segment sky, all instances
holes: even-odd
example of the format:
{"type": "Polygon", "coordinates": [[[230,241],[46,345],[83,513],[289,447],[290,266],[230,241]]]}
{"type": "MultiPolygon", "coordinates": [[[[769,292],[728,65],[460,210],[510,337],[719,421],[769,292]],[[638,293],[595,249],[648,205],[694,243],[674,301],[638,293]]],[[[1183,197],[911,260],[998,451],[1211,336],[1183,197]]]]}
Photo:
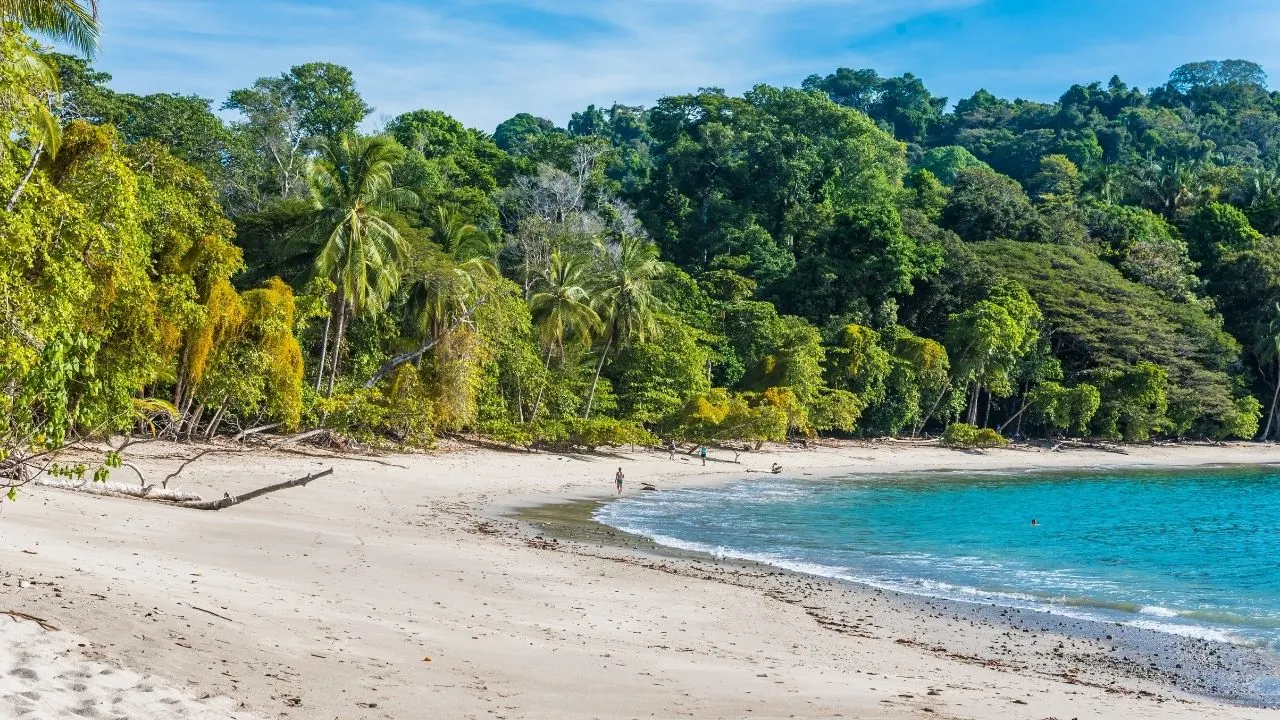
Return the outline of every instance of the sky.
{"type": "Polygon", "coordinates": [[[1269,0],[644,0],[102,0],[103,42],[95,66],[114,75],[112,87],[119,91],[192,93],[222,102],[228,92],[307,61],[327,61],[349,66],[366,101],[377,108],[368,123],[374,127],[402,112],[421,108],[442,109],[472,127],[491,132],[500,121],[523,111],[565,124],[573,112],[592,104],[651,104],[659,97],[717,86],[737,95],[758,83],[797,85],[810,74],[827,74],[839,67],[872,67],[885,76],[913,72],[936,94],[958,100],[983,87],[1000,96],[1052,101],[1074,82],[1104,81],[1117,74],[1129,84],[1145,88],[1164,83],[1171,69],[1194,60],[1239,58],[1257,61],[1280,81],[1280,2],[1269,0]]]}

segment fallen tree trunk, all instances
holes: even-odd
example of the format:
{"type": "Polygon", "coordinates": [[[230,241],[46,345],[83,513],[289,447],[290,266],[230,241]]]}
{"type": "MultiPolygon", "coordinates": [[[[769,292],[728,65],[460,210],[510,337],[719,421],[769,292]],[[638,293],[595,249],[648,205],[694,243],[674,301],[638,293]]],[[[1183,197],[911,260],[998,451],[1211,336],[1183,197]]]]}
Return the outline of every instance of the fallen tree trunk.
{"type": "Polygon", "coordinates": [[[314,480],[333,474],[333,467],[323,471],[260,488],[239,496],[232,496],[226,493],[222,499],[203,501],[192,501],[180,503],[180,507],[202,510],[221,510],[273,492],[292,487],[304,486],[314,480]]]}
{"type": "Polygon", "coordinates": [[[40,486],[104,496],[119,497],[176,502],[199,501],[200,497],[194,493],[177,489],[171,490],[150,485],[136,485],[111,482],[95,482],[88,480],[77,480],[62,478],[39,478],[34,483],[40,486]]]}
{"type": "Polygon", "coordinates": [[[293,435],[267,443],[269,447],[274,448],[290,444],[297,443],[322,434],[330,432],[328,428],[319,428],[293,435]]]}
{"type": "Polygon", "coordinates": [[[250,435],[276,428],[281,424],[277,422],[252,428],[246,429],[234,437],[233,442],[239,442],[250,435]]]}

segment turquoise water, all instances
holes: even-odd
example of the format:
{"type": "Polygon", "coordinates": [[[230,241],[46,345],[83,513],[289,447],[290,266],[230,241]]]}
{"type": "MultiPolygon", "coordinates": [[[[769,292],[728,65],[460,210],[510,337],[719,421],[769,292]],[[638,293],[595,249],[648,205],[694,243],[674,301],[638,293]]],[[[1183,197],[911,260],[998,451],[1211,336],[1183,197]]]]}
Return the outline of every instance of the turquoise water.
{"type": "Polygon", "coordinates": [[[599,508],[597,520],[672,546],[771,563],[782,567],[923,595],[1047,610],[1075,617],[1112,621],[1234,643],[1280,648],[1280,470],[1271,466],[1165,472],[1036,473],[967,475],[947,473],[901,478],[851,476],[835,480],[773,479],[741,481],[724,487],[639,494],[599,508]]]}

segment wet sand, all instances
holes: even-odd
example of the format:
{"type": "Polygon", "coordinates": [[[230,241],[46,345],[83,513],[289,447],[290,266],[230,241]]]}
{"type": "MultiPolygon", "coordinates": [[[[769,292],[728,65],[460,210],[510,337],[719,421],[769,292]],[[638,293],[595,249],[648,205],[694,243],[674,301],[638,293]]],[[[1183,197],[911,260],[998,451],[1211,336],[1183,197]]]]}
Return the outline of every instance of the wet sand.
{"type": "MultiPolygon", "coordinates": [[[[681,575],[701,577],[756,590],[781,601],[803,606],[825,630],[876,638],[884,634],[859,620],[863,617],[902,612],[945,622],[946,633],[898,627],[894,641],[956,660],[987,666],[999,666],[1048,678],[1124,692],[1123,680],[1141,680],[1186,693],[1253,707],[1280,708],[1280,657],[1270,651],[1110,622],[1104,622],[1020,608],[914,595],[857,583],[802,574],[774,566],[661,545],[645,537],[618,530],[595,520],[593,514],[606,500],[583,500],[527,507],[515,515],[533,527],[534,541],[553,540],[557,549],[619,559],[681,575]]],[[[1157,691],[1135,690],[1163,703],[1172,696],[1157,691]]]]}

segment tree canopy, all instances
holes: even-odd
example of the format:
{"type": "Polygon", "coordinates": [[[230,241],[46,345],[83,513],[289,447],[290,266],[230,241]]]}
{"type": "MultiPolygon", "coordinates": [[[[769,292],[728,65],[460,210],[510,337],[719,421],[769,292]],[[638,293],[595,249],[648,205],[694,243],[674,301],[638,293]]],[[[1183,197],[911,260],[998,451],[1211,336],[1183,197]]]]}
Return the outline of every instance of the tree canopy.
{"type": "Polygon", "coordinates": [[[559,127],[553,120],[519,112],[489,133],[467,127],[441,109],[411,109],[370,133],[371,113],[349,69],[319,61],[271,72],[217,102],[181,92],[123,94],[84,57],[54,54],[26,33],[90,51],[98,42],[93,7],[75,2],[0,2],[0,143],[0,342],[1,480],[21,485],[17,464],[75,436],[147,428],[189,441],[268,422],[289,428],[324,427],[379,442],[428,444],[439,433],[478,432],[510,444],[585,447],[669,439],[755,443],[823,432],[850,435],[941,433],[998,442],[1001,434],[1081,434],[1140,440],[1156,436],[1249,437],[1280,432],[1276,309],[1280,304],[1280,102],[1259,66],[1241,59],[1188,63],[1147,92],[1117,79],[1068,87],[1056,101],[1007,100],[980,89],[949,108],[918,76],[841,68],[790,87],[758,85],[739,96],[714,88],[659,99],[652,107],[589,105],[559,127]]]}

